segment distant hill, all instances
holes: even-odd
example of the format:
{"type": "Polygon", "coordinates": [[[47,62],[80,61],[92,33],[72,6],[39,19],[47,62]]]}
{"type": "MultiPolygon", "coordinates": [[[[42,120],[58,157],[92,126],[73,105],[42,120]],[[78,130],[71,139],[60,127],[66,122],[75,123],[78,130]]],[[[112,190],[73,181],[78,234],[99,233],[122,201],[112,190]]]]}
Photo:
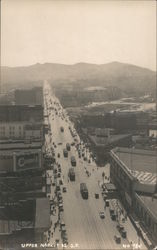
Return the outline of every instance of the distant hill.
{"type": "Polygon", "coordinates": [[[100,65],[84,63],[78,63],[73,65],[69,65],[50,63],[40,64],[38,63],[34,65],[25,67],[2,67],[1,73],[2,73],[1,79],[3,84],[8,84],[9,86],[13,83],[19,86],[24,82],[40,82],[45,79],[52,82],[63,83],[61,82],[81,83],[81,82],[88,86],[116,86],[126,91],[134,91],[132,92],[140,91],[144,92],[155,91],[156,77],[156,72],[143,68],[133,65],[116,62],[100,65]]]}

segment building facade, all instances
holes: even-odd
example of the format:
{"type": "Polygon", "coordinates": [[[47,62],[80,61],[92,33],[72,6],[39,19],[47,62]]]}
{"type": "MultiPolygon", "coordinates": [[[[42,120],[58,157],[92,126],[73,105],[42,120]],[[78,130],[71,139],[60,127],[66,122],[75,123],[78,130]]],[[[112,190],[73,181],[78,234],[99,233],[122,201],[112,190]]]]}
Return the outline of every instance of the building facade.
{"type": "Polygon", "coordinates": [[[30,105],[42,105],[43,107],[43,88],[41,87],[35,87],[31,89],[21,89],[15,90],[15,104],[18,105],[25,105],[23,104],[30,105]]]}
{"type": "Polygon", "coordinates": [[[140,224],[146,229],[148,234],[155,244],[157,244],[157,196],[155,195],[156,191],[156,155],[154,151],[125,148],[116,148],[111,151],[110,156],[110,176],[111,180],[116,186],[119,192],[120,197],[127,210],[129,214],[136,214],[139,220],[140,224]]]}

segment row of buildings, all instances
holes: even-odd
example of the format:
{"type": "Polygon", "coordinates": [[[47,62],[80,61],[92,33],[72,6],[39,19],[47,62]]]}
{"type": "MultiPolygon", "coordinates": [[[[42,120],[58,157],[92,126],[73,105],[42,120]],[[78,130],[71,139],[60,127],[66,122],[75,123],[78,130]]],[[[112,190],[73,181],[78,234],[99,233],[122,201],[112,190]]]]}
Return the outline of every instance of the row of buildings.
{"type": "Polygon", "coordinates": [[[101,111],[91,112],[83,109],[82,112],[77,115],[77,117],[73,116],[76,127],[80,135],[88,144],[92,151],[99,166],[104,166],[104,162],[110,162],[110,176],[111,182],[117,187],[119,197],[133,222],[137,228],[138,233],[144,237],[142,238],[146,241],[151,250],[153,246],[157,246],[157,120],[155,112],[133,111],[123,112],[125,111],[117,112],[119,111],[111,112],[99,112],[101,111]]]}
{"type": "Polygon", "coordinates": [[[144,231],[143,238],[146,239],[148,244],[150,238],[150,247],[157,244],[157,152],[152,150],[145,150],[130,148],[121,147],[117,147],[112,149],[110,153],[110,176],[111,180],[116,186],[119,192],[120,197],[129,214],[137,221],[136,226],[140,225],[144,231]]]}
{"type": "Polygon", "coordinates": [[[15,90],[15,103],[4,105],[0,105],[0,246],[3,250],[13,246],[17,249],[20,248],[21,244],[27,242],[31,243],[44,241],[44,233],[50,226],[50,207],[48,198],[46,196],[46,180],[44,154],[45,154],[44,143],[44,113],[42,88],[36,88],[28,90],[15,90]]]}
{"type": "Polygon", "coordinates": [[[139,149],[141,148],[146,149],[150,148],[155,149],[156,145],[157,125],[157,121],[154,113],[152,112],[137,111],[127,112],[117,112],[119,111],[111,112],[93,112],[85,110],[86,111],[82,111],[75,115],[72,112],[72,117],[78,131],[81,137],[88,142],[95,156],[96,160],[99,165],[103,165],[105,160],[106,162],[109,157],[109,153],[111,149],[118,146],[119,147],[123,146],[128,147],[134,146],[139,149]]]}

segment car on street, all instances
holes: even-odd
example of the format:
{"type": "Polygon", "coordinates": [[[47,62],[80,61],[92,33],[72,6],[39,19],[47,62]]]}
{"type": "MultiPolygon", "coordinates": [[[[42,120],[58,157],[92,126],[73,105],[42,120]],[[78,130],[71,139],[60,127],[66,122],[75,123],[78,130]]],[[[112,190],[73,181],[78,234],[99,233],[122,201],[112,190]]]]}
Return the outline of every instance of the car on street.
{"type": "Polygon", "coordinates": [[[112,215],[111,213],[111,218],[114,222],[116,219],[116,214],[114,213],[112,215]]]}
{"type": "Polygon", "coordinates": [[[119,224],[118,223],[117,228],[119,232],[123,238],[126,238],[127,235],[126,230],[125,230],[123,225],[119,224]]]}
{"type": "Polygon", "coordinates": [[[57,174],[54,174],[54,179],[57,179],[57,174]]]}
{"type": "Polygon", "coordinates": [[[61,229],[63,227],[65,227],[65,222],[62,220],[60,224],[61,229]]]}
{"type": "Polygon", "coordinates": [[[56,190],[59,191],[60,191],[60,186],[56,186],[56,190]]]}
{"type": "MultiPolygon", "coordinates": [[[[64,224],[62,227],[61,225],[61,232],[66,232],[66,228],[64,224]]],[[[64,234],[64,236],[65,236],[65,235],[64,234]]]]}
{"type": "Polygon", "coordinates": [[[68,239],[64,239],[63,237],[63,243],[65,246],[68,245],[68,239]]]}
{"type": "Polygon", "coordinates": [[[101,219],[104,219],[105,217],[105,213],[103,212],[99,212],[99,215],[101,219]]]}
{"type": "Polygon", "coordinates": [[[67,240],[68,239],[66,231],[61,231],[61,235],[62,239],[67,240]]]}
{"type": "Polygon", "coordinates": [[[59,184],[62,185],[63,185],[63,181],[61,180],[59,180],[59,184]]]}
{"type": "Polygon", "coordinates": [[[64,211],[63,206],[63,204],[59,204],[58,208],[59,206],[59,210],[60,212],[64,211]]]}
{"type": "Polygon", "coordinates": [[[121,237],[117,235],[116,236],[115,234],[114,239],[117,244],[120,244],[121,242],[121,237]]]}
{"type": "Polygon", "coordinates": [[[66,143],[66,147],[67,151],[70,151],[71,148],[69,143],[66,143]]]}
{"type": "Polygon", "coordinates": [[[58,197],[62,197],[62,195],[60,191],[58,191],[57,196],[58,197]]]}
{"type": "Polygon", "coordinates": [[[76,166],[76,161],[75,156],[71,156],[71,164],[72,166],[76,166]]]}
{"type": "Polygon", "coordinates": [[[103,195],[103,199],[106,203],[107,196],[108,195],[103,195]]]}
{"type": "Polygon", "coordinates": [[[57,156],[58,156],[59,159],[60,157],[60,153],[59,152],[57,156]]]}
{"type": "Polygon", "coordinates": [[[60,131],[63,132],[64,132],[64,127],[60,127],[60,131]]]}
{"type": "Polygon", "coordinates": [[[106,200],[106,207],[109,207],[109,200],[106,200]]]}
{"type": "Polygon", "coordinates": [[[57,197],[57,199],[59,204],[63,203],[63,200],[61,196],[57,197]]]}
{"type": "Polygon", "coordinates": [[[95,193],[95,198],[98,199],[99,199],[99,194],[97,193],[95,193]]]}
{"type": "Polygon", "coordinates": [[[63,206],[63,200],[61,198],[58,202],[58,204],[63,206]]]}
{"type": "Polygon", "coordinates": [[[67,191],[66,187],[63,187],[62,191],[64,192],[68,192],[67,191]]]}
{"type": "Polygon", "coordinates": [[[61,168],[58,168],[58,172],[61,173],[61,168]]]}
{"type": "Polygon", "coordinates": [[[127,237],[127,233],[126,233],[125,229],[121,231],[121,235],[124,239],[125,238],[127,237]]]}

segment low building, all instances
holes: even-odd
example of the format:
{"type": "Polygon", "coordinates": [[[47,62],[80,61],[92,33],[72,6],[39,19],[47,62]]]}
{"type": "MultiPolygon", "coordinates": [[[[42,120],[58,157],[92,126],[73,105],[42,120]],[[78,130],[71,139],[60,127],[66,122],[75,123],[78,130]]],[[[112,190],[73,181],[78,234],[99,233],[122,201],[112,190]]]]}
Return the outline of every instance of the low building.
{"type": "Polygon", "coordinates": [[[37,106],[29,106],[23,105],[19,106],[15,105],[1,105],[0,108],[0,140],[25,140],[30,139],[34,141],[43,141],[44,137],[44,126],[43,107],[39,105],[37,106]]]}
{"type": "Polygon", "coordinates": [[[0,105],[0,119],[1,125],[3,121],[4,123],[21,122],[25,122],[23,121],[32,122],[42,122],[43,120],[43,107],[40,105],[0,105]]]}
{"type": "Polygon", "coordinates": [[[111,177],[114,181],[119,182],[120,186],[124,189],[130,194],[134,191],[144,193],[152,194],[155,192],[156,188],[156,152],[154,151],[148,150],[144,150],[129,148],[116,148],[111,151],[111,177]]]}
{"type": "Polygon", "coordinates": [[[44,131],[43,128],[43,124],[39,123],[23,122],[15,122],[9,123],[1,122],[0,127],[0,140],[11,140],[9,139],[16,140],[25,140],[30,139],[36,141],[42,141],[43,139],[43,135],[44,131]]]}
{"type": "Polygon", "coordinates": [[[97,129],[95,135],[88,135],[89,141],[90,139],[92,149],[97,160],[96,160],[99,165],[104,164],[104,161],[107,161],[109,157],[109,153],[111,149],[117,146],[119,146],[128,147],[132,142],[132,136],[129,134],[121,134],[115,135],[117,134],[111,134],[112,130],[108,129],[106,129],[106,132],[100,132],[100,128],[99,130],[97,129]]]}
{"type": "Polygon", "coordinates": [[[41,243],[45,242],[44,237],[44,232],[50,228],[50,206],[48,198],[38,198],[34,200],[22,200],[16,203],[12,204],[4,211],[0,213],[0,246],[2,249],[11,248],[13,247],[17,249],[21,249],[21,244],[30,243],[40,246],[41,243]]]}
{"type": "Polygon", "coordinates": [[[123,112],[118,112],[114,111],[116,112],[106,114],[105,121],[106,119],[105,125],[108,127],[116,129],[116,131],[120,133],[126,131],[133,131],[142,130],[147,131],[148,127],[149,119],[149,114],[145,112],[139,111],[127,112],[121,111],[123,112]]]}
{"type": "Polygon", "coordinates": [[[24,105],[22,104],[31,105],[42,105],[43,107],[43,88],[41,87],[33,87],[35,88],[27,89],[21,89],[15,90],[14,94],[15,98],[15,104],[18,105],[24,105]]]}
{"type": "Polygon", "coordinates": [[[116,148],[111,151],[110,156],[110,176],[111,180],[116,186],[119,192],[121,199],[127,210],[131,214],[136,213],[136,215],[147,230],[147,232],[153,240],[157,240],[157,213],[155,212],[157,207],[157,200],[155,194],[157,190],[156,168],[157,160],[156,152],[151,150],[142,150],[130,148],[116,148]]]}
{"type": "Polygon", "coordinates": [[[151,236],[153,240],[157,245],[157,197],[152,197],[140,195],[136,193],[135,196],[133,206],[134,210],[138,217],[140,221],[147,230],[151,236]]]}

